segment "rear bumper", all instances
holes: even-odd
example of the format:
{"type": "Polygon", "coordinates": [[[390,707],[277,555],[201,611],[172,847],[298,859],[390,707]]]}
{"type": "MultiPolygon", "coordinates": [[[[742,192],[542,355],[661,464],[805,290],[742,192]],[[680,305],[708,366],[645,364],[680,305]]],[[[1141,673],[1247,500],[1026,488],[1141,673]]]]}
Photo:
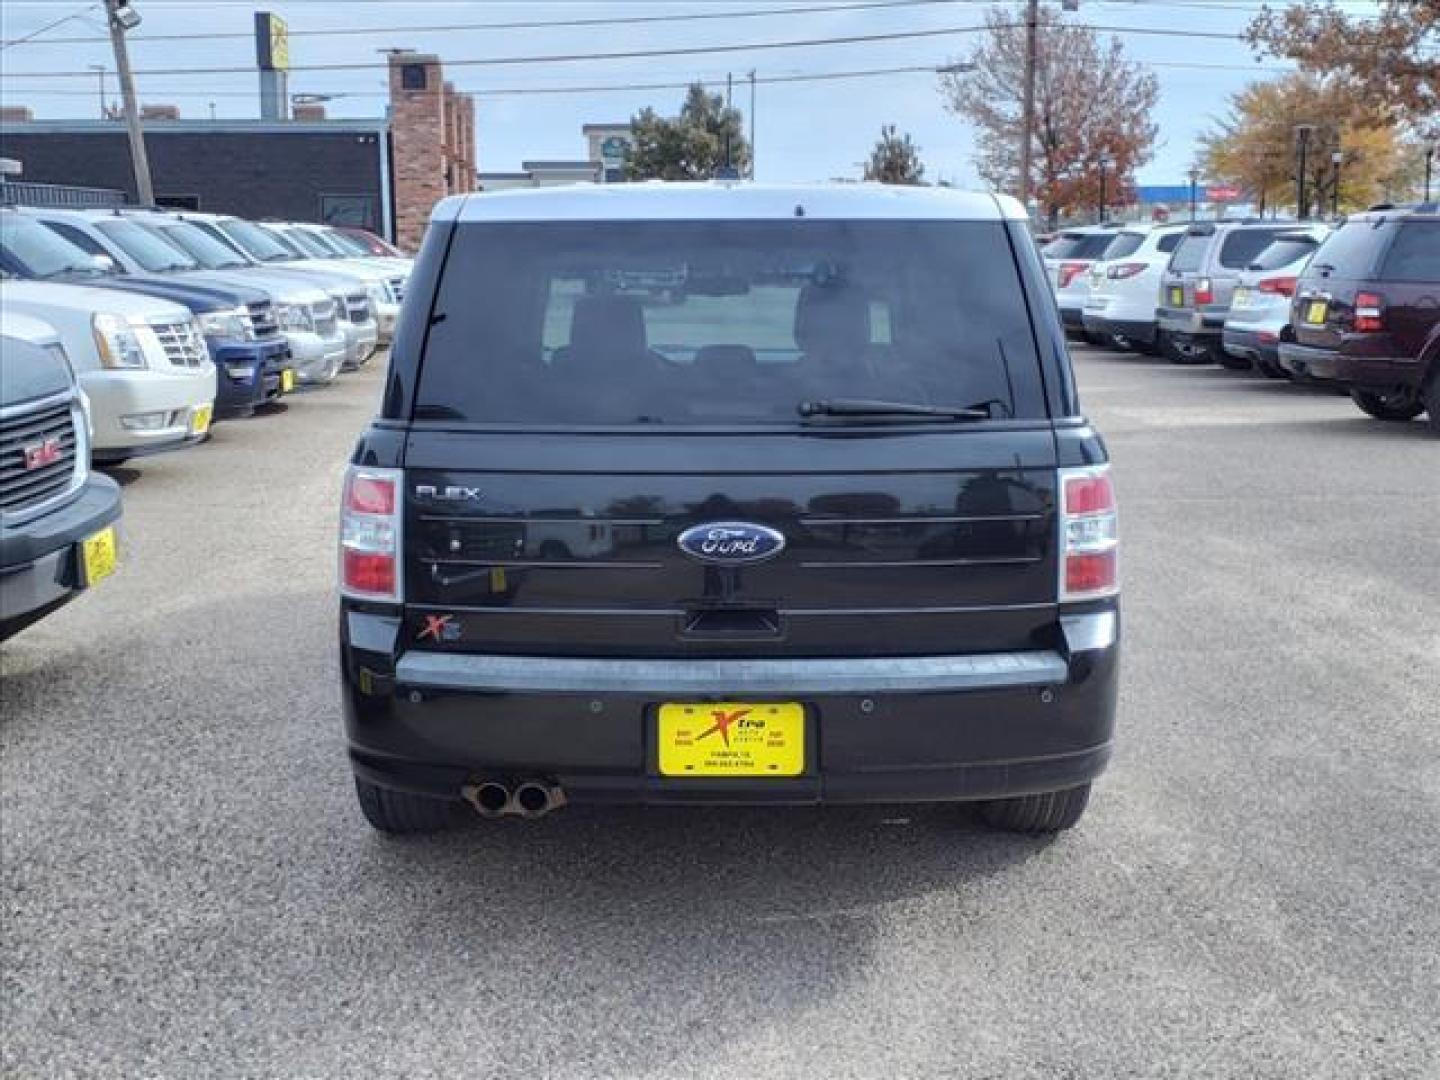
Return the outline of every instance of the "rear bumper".
{"type": "Polygon", "coordinates": [[[1144,345],[1152,345],[1156,340],[1158,327],[1156,321],[1118,320],[1086,313],[1084,317],[1084,326],[1090,332],[1101,335],[1122,337],[1133,343],[1144,345]]]}
{"type": "Polygon", "coordinates": [[[1279,362],[1279,341],[1263,339],[1260,332],[1225,327],[1222,337],[1222,344],[1226,354],[1252,360],[1259,359],[1276,366],[1279,362]]]}
{"type": "Polygon", "coordinates": [[[1428,368],[1416,358],[1357,357],[1335,352],[1328,366],[1336,380],[1361,388],[1380,390],[1391,390],[1402,388],[1420,391],[1428,368]]]}
{"type": "Polygon", "coordinates": [[[1278,349],[1278,362],[1283,369],[1298,379],[1320,381],[1339,381],[1339,355],[1332,350],[1303,345],[1291,342],[1283,342],[1278,349]]]}
{"type": "Polygon", "coordinates": [[[1225,312],[1208,312],[1187,308],[1174,308],[1161,306],[1155,310],[1159,330],[1176,337],[1187,339],[1218,339],[1222,333],[1225,317],[1225,312]]]}
{"type": "Polygon", "coordinates": [[[1098,776],[1108,760],[1114,723],[1118,666],[1119,610],[1111,608],[1065,619],[1064,641],[1054,650],[944,657],[752,660],[609,660],[408,652],[392,663],[399,619],[348,610],[341,614],[343,692],[350,757],[357,775],[381,786],[458,799],[462,786],[488,778],[544,776],[560,783],[571,801],[674,803],[912,802],[986,799],[1072,787],[1098,776]],[[735,701],[799,701],[806,709],[807,772],[794,779],[671,779],[657,774],[654,713],[662,702],[735,701]]]}

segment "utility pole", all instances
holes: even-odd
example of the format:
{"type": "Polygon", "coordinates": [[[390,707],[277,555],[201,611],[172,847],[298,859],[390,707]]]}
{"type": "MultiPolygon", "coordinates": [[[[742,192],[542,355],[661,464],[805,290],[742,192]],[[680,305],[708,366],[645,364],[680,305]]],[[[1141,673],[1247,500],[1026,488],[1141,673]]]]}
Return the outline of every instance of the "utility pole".
{"type": "Polygon", "coordinates": [[[141,205],[154,206],[154,194],[125,36],[127,31],[139,25],[140,17],[126,0],[104,0],[122,97],[138,197],[141,205]]]}
{"type": "Polygon", "coordinates": [[[107,119],[107,108],[105,84],[104,80],[107,69],[104,64],[89,64],[88,69],[97,72],[97,77],[99,100],[99,115],[102,120],[107,119]]]}
{"type": "Polygon", "coordinates": [[[1031,192],[1032,151],[1035,117],[1035,91],[1037,56],[1038,21],[1039,15],[1038,0],[1028,0],[1027,4],[1022,126],[1020,162],[1020,183],[1019,198],[1028,215],[1031,192]]]}
{"type": "Polygon", "coordinates": [[[1309,219],[1306,185],[1306,176],[1309,140],[1315,125],[1302,124],[1295,127],[1298,143],[1297,200],[1297,217],[1303,221],[1309,219]]]}
{"type": "Polygon", "coordinates": [[[750,180],[755,178],[755,157],[756,153],[755,136],[756,81],[756,69],[751,69],[748,74],[748,78],[750,86],[749,133],[749,148],[751,160],[749,172],[750,180]]]}

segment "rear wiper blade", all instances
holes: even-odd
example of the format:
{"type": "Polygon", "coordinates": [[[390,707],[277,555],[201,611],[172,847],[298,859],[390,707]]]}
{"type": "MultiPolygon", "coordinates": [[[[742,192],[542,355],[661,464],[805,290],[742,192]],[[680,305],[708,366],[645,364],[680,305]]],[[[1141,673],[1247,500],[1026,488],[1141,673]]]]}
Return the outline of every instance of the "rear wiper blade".
{"type": "Polygon", "coordinates": [[[966,406],[936,406],[918,403],[895,402],[861,399],[836,398],[801,402],[796,408],[802,418],[827,417],[884,418],[888,417],[925,418],[940,420],[990,420],[994,414],[992,406],[1002,404],[997,401],[981,402],[966,406]]]}

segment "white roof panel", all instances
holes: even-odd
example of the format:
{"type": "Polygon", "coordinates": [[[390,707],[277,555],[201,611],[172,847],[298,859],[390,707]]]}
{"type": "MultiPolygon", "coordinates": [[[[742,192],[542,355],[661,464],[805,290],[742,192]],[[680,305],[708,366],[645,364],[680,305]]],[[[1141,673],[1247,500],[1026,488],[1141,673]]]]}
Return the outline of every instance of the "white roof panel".
{"type": "Polygon", "coordinates": [[[898,186],[865,183],[845,184],[776,185],[721,181],[705,183],[661,183],[582,184],[558,187],[516,189],[451,197],[438,202],[431,218],[436,221],[482,222],[487,221],[693,220],[787,219],[799,217],[822,219],[1025,220],[1021,205],[1011,197],[936,187],[898,186]]]}

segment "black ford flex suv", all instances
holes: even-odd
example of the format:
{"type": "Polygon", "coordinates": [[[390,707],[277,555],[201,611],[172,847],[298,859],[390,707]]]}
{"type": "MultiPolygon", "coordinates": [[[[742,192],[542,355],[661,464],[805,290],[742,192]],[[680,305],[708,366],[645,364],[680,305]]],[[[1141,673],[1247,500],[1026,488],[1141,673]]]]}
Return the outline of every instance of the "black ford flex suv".
{"type": "Polygon", "coordinates": [[[921,188],[675,184],[531,191],[450,198],[437,205],[404,304],[379,414],[360,437],[344,483],[340,547],[342,668],[348,747],[364,816],[388,832],[441,827],[466,802],[483,816],[538,816],[569,802],[758,803],[973,801],[999,827],[1046,832],[1075,824],[1110,753],[1116,698],[1119,632],[1116,510],[1104,443],[1080,412],[1059,318],[1019,204],[1008,198],[921,188]]]}

